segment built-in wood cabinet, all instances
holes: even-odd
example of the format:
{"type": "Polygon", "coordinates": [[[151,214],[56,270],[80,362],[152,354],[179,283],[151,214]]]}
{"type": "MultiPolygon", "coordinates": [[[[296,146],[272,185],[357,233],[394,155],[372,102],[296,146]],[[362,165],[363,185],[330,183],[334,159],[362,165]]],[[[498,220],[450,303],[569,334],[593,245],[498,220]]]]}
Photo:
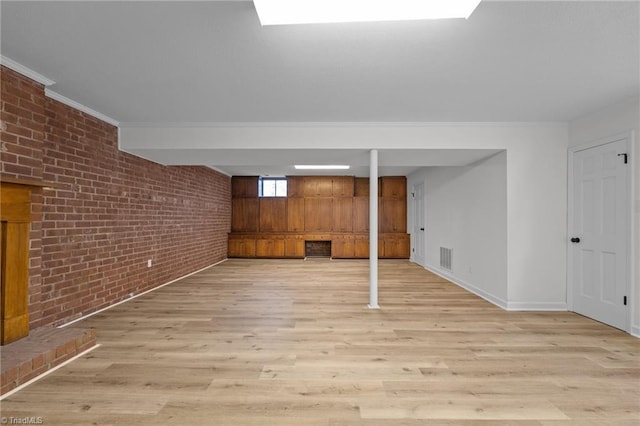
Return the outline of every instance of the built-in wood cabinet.
{"type": "Polygon", "coordinates": [[[407,207],[406,198],[392,197],[381,197],[379,205],[379,231],[382,233],[406,233],[407,225],[407,213],[406,209],[407,207]]]}
{"type": "MultiPolygon", "coordinates": [[[[228,257],[299,258],[305,257],[305,241],[329,241],[331,245],[331,256],[335,258],[369,258],[369,178],[355,178],[351,176],[296,176],[287,178],[288,197],[258,197],[258,177],[232,177],[232,232],[229,236],[228,257]]],[[[382,177],[379,181],[379,226],[380,238],[378,244],[379,256],[383,258],[409,258],[409,237],[406,233],[406,177],[382,177]]]]}
{"type": "Polygon", "coordinates": [[[258,198],[258,176],[232,176],[232,198],[258,198]]]}
{"type": "Polygon", "coordinates": [[[303,177],[297,176],[288,176],[287,179],[287,197],[292,198],[303,197],[303,177]]]}
{"type": "Polygon", "coordinates": [[[385,177],[380,179],[379,190],[380,188],[379,209],[379,233],[406,233],[407,229],[406,177],[385,177]]]}
{"type": "Polygon", "coordinates": [[[402,176],[395,176],[391,177],[384,177],[380,179],[379,190],[382,197],[406,197],[406,178],[402,176]]]}
{"type": "Polygon", "coordinates": [[[380,236],[378,250],[379,248],[379,256],[383,258],[408,258],[410,255],[410,243],[409,234],[404,234],[395,233],[393,234],[385,234],[380,236]]]}
{"type": "Polygon", "coordinates": [[[353,232],[358,233],[365,233],[369,232],[369,209],[370,209],[368,196],[358,196],[353,198],[353,232]]]}
{"type": "Polygon", "coordinates": [[[260,232],[283,232],[287,231],[287,198],[280,198],[271,197],[267,198],[259,198],[259,228],[260,232]]]}
{"type": "Polygon", "coordinates": [[[347,235],[341,236],[332,240],[331,249],[331,256],[334,258],[355,258],[355,236],[351,234],[352,235],[347,235]]]}
{"type": "Polygon", "coordinates": [[[284,236],[280,235],[275,235],[267,236],[263,234],[262,236],[256,239],[256,257],[279,258],[285,256],[285,241],[284,236]]]}
{"type": "Polygon", "coordinates": [[[354,243],[354,258],[369,258],[370,253],[370,249],[369,240],[368,236],[362,235],[356,235],[354,243]]]}
{"type": "Polygon", "coordinates": [[[354,178],[354,197],[369,197],[370,193],[370,185],[369,178],[354,178]]]}
{"type": "Polygon", "coordinates": [[[353,232],[353,197],[339,197],[333,199],[333,219],[332,232],[353,232]]]}
{"type": "Polygon", "coordinates": [[[350,176],[341,176],[339,177],[332,177],[332,195],[335,197],[354,197],[354,177],[350,176]]]}
{"type": "Polygon", "coordinates": [[[331,197],[333,194],[333,180],[331,177],[317,176],[304,176],[303,179],[303,197],[331,197]]]}
{"type": "MultiPolygon", "coordinates": [[[[335,258],[369,258],[369,234],[339,233],[310,233],[306,232],[296,233],[268,233],[259,232],[255,233],[230,234],[229,239],[228,257],[249,258],[253,257],[272,258],[305,258],[305,241],[329,241],[331,245],[331,256],[335,258]]],[[[378,247],[378,255],[382,258],[409,258],[409,235],[398,233],[379,234],[378,247]]]]}
{"type": "Polygon", "coordinates": [[[298,235],[296,236],[287,236],[285,240],[285,257],[292,258],[305,258],[305,241],[304,236],[298,235]]]}
{"type": "Polygon", "coordinates": [[[234,236],[230,235],[228,242],[228,257],[251,258],[256,256],[256,241],[255,237],[242,237],[234,236]]]}
{"type": "Polygon", "coordinates": [[[305,202],[304,198],[287,198],[287,231],[292,232],[297,232],[304,231],[305,215],[305,202]]]}
{"type": "Polygon", "coordinates": [[[233,232],[253,232],[258,231],[259,219],[259,199],[257,198],[236,198],[232,199],[232,219],[231,228],[233,232]]]}
{"type": "Polygon", "coordinates": [[[314,232],[331,231],[333,223],[333,198],[329,197],[323,197],[309,198],[305,197],[305,202],[304,227],[305,231],[314,232]]]}

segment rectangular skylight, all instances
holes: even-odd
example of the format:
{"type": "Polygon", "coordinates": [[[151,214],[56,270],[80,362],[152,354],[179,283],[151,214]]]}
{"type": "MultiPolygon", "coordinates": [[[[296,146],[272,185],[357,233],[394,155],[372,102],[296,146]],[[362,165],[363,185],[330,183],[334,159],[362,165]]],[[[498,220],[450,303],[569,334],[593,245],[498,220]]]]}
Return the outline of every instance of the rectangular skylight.
{"type": "Polygon", "coordinates": [[[350,166],[348,165],[295,165],[294,168],[298,170],[345,170],[350,168],[350,166]]]}
{"type": "Polygon", "coordinates": [[[482,0],[253,0],[262,25],[277,25],[315,23],[361,22],[461,18],[467,19],[482,0]]]}

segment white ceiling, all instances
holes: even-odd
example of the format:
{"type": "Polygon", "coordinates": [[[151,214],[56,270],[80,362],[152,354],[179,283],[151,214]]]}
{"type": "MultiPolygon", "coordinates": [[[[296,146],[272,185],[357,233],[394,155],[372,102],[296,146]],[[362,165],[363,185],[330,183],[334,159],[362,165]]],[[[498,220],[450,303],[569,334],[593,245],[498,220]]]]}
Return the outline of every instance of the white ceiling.
{"type": "MultiPolygon", "coordinates": [[[[251,1],[140,2],[44,1],[1,1],[1,54],[57,82],[50,89],[122,123],[200,123],[333,122],[564,122],[638,94],[640,87],[639,1],[585,1],[557,2],[522,1],[500,2],[484,0],[468,20],[261,27],[251,1]]],[[[174,150],[167,164],[189,164],[197,153],[180,153],[174,150]]],[[[231,173],[241,172],[227,164],[210,164],[231,173]]],[[[242,152],[250,157],[246,165],[268,157],[242,152]]],[[[280,164],[261,164],[273,175],[280,164]]],[[[158,162],[163,153],[153,152],[148,157],[158,162]]]]}
{"type": "MultiPolygon", "coordinates": [[[[344,175],[369,176],[370,155],[368,150],[360,149],[265,149],[261,150],[225,149],[192,149],[180,151],[180,162],[184,165],[197,165],[202,163],[215,164],[217,168],[231,175],[289,176],[294,175],[344,175]],[[331,170],[321,171],[295,170],[294,164],[346,164],[351,166],[349,170],[331,170]]],[[[382,149],[378,151],[380,175],[405,176],[422,167],[451,166],[465,166],[500,152],[496,149],[428,149],[423,150],[413,149],[382,149]]],[[[165,164],[174,164],[175,151],[158,149],[149,150],[135,149],[134,154],[165,164]]]]}

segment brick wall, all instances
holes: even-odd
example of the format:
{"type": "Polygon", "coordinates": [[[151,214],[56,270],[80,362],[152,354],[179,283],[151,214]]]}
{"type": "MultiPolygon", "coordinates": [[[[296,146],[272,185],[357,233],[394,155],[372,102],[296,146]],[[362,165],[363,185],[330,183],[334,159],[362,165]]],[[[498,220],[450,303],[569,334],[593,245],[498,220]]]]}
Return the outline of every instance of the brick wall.
{"type": "Polygon", "coordinates": [[[2,144],[1,151],[1,170],[3,175],[19,178],[36,179],[42,179],[42,162],[45,121],[45,106],[44,87],[40,84],[26,78],[15,72],[2,67],[1,82],[2,95],[0,99],[1,108],[2,132],[0,139],[2,144]]]}
{"type": "MultiPolygon", "coordinates": [[[[43,87],[31,84],[29,80],[2,67],[3,122],[5,115],[20,113],[26,115],[29,108],[20,107],[21,97],[5,97],[5,86],[10,93],[13,86],[36,87],[31,93],[32,102],[21,104],[34,109],[29,125],[35,120],[40,126],[40,133],[34,136],[33,152],[19,155],[14,152],[23,148],[19,138],[18,142],[8,136],[6,142],[3,131],[3,174],[12,174],[12,165],[21,165],[20,157],[32,158],[34,162],[28,163],[33,177],[54,183],[55,189],[43,189],[39,201],[36,195],[32,239],[30,311],[32,328],[66,322],[226,258],[228,233],[230,228],[230,178],[205,167],[167,167],[118,151],[117,128],[44,96],[43,87]],[[17,100],[18,106],[26,111],[15,111],[13,108],[17,100]],[[154,263],[149,269],[146,264],[149,259],[154,263]]],[[[11,135],[22,132],[20,117],[14,127],[6,128],[11,135]]],[[[18,172],[12,176],[28,177],[18,172]]]]}

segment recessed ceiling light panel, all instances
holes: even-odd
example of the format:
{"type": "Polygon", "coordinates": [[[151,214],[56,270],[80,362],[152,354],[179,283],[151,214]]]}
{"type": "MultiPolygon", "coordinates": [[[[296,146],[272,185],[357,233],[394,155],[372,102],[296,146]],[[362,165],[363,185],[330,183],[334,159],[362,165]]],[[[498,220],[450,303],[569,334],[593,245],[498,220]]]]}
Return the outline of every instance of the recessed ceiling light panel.
{"type": "Polygon", "coordinates": [[[482,0],[253,0],[262,25],[276,25],[320,23],[391,21],[435,19],[462,18],[468,18],[482,0]]]}

